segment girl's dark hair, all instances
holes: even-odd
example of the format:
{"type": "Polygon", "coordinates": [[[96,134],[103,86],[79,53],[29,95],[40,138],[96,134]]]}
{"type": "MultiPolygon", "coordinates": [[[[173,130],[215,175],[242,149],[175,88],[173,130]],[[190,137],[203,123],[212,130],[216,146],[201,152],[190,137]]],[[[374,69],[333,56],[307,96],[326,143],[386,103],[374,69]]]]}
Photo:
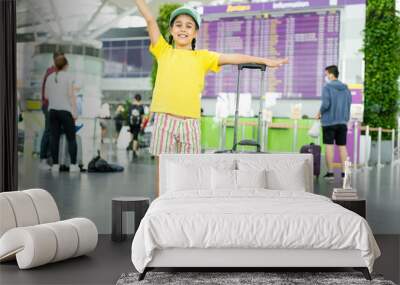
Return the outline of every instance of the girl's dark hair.
{"type": "MultiPolygon", "coordinates": [[[[196,41],[195,37],[192,41],[192,50],[195,50],[196,46],[196,41]]],[[[199,30],[199,27],[197,23],[194,18],[189,15],[188,16],[190,16],[192,18],[195,24],[196,28],[196,30],[199,30]]],[[[171,34],[169,37],[169,41],[168,41],[171,46],[173,43],[173,38],[171,34]]],[[[171,21],[170,28],[172,28],[176,19],[178,16],[176,17],[171,21]]]]}
{"type": "Polygon", "coordinates": [[[196,46],[196,39],[195,37],[192,41],[192,50],[195,50],[196,46]]]}

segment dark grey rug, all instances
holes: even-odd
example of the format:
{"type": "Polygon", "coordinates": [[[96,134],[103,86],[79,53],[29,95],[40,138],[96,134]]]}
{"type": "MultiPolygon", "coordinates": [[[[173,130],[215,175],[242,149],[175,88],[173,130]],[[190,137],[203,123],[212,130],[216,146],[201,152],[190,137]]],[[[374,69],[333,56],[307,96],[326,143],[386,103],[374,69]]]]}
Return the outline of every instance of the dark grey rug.
{"type": "Polygon", "coordinates": [[[264,284],[269,285],[292,285],[305,284],[309,285],[313,284],[324,285],[356,285],[360,284],[377,285],[395,285],[395,283],[384,279],[379,275],[372,275],[373,281],[366,280],[360,272],[320,272],[316,273],[310,272],[281,272],[277,273],[271,272],[245,272],[241,273],[237,272],[217,272],[213,273],[203,272],[178,272],[174,273],[166,272],[148,272],[144,280],[138,282],[138,273],[133,273],[123,274],[118,281],[116,285],[140,285],[153,284],[162,285],[166,284],[173,285],[199,284],[228,285],[264,284]]]}

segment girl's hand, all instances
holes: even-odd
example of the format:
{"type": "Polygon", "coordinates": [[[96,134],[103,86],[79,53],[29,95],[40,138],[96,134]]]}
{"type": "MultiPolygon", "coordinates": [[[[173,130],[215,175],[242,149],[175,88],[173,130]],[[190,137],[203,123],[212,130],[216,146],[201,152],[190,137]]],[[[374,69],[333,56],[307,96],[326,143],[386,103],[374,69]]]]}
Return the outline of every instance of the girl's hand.
{"type": "Polygon", "coordinates": [[[268,59],[265,60],[265,64],[269,67],[276,68],[281,66],[285,64],[288,64],[289,62],[288,58],[283,58],[285,59],[278,59],[274,60],[268,59]]]}
{"type": "Polygon", "coordinates": [[[154,45],[156,44],[161,34],[155,17],[152,14],[145,0],[135,0],[136,5],[139,11],[142,15],[146,21],[148,29],[149,36],[151,41],[151,44],[154,45]]]}

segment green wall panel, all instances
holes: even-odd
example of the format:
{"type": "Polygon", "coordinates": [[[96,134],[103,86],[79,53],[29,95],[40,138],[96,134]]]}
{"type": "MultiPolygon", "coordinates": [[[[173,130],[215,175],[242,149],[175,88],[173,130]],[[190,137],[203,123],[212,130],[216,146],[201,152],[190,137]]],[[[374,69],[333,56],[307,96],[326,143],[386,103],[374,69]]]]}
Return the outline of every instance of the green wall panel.
{"type": "MultiPolygon", "coordinates": [[[[293,146],[294,132],[293,128],[270,128],[268,132],[268,152],[292,152],[293,146]]],[[[202,147],[206,150],[218,149],[220,145],[221,127],[221,123],[216,121],[211,117],[206,116],[202,118],[201,130],[202,128],[202,147]]],[[[298,121],[298,138],[295,151],[299,153],[301,146],[312,142],[317,143],[319,142],[312,138],[307,134],[314,121],[310,119],[303,119],[298,121]]],[[[240,126],[238,132],[238,140],[245,139],[256,139],[257,135],[257,127],[251,126],[240,126]]],[[[233,127],[228,126],[226,132],[225,149],[231,149],[233,141],[233,127]]],[[[272,122],[293,125],[294,121],[288,118],[274,118],[272,122]]],[[[257,118],[240,118],[240,122],[250,122],[257,123],[257,118]]],[[[239,148],[239,150],[253,150],[250,148],[239,148]]],[[[233,117],[228,119],[233,122],[233,117]]]]}

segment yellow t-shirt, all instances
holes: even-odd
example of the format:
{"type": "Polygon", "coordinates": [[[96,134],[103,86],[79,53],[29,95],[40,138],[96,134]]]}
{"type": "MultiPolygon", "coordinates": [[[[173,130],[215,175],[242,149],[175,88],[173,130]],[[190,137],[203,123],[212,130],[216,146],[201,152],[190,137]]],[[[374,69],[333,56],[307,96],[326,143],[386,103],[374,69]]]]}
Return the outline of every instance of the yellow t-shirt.
{"type": "Polygon", "coordinates": [[[157,60],[158,66],[157,74],[151,107],[151,112],[169,113],[174,115],[195,118],[200,118],[201,100],[201,92],[203,91],[206,73],[210,71],[217,72],[221,69],[218,64],[220,54],[206,50],[189,50],[175,49],[166,42],[164,38],[160,36],[155,45],[150,45],[150,52],[154,55],[157,60]]]}

